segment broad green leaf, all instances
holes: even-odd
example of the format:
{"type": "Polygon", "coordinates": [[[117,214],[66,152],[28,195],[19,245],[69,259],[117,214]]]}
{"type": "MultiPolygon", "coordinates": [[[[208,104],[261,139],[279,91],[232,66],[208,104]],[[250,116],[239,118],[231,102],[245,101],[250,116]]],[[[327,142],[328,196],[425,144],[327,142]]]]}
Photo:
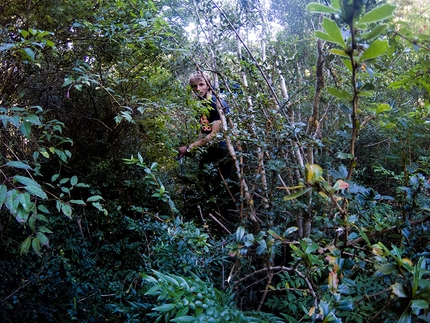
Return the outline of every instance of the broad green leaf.
{"type": "Polygon", "coordinates": [[[86,203],[82,200],[70,200],[70,203],[80,205],[86,205],[86,203]]]}
{"type": "Polygon", "coordinates": [[[197,318],[190,316],[182,316],[175,318],[169,321],[178,323],[189,322],[196,322],[198,321],[197,318]]]}
{"type": "Polygon", "coordinates": [[[362,54],[359,58],[361,62],[378,57],[385,53],[389,46],[389,45],[387,40],[383,40],[377,39],[369,45],[369,46],[362,54]]]}
{"type": "Polygon", "coordinates": [[[32,236],[28,236],[25,241],[21,244],[20,253],[22,255],[26,255],[28,252],[31,245],[32,240],[32,236]]]}
{"type": "Polygon", "coordinates": [[[305,194],[311,190],[311,188],[307,188],[307,189],[291,194],[284,197],[283,200],[286,201],[292,200],[297,198],[305,194]]]}
{"type": "Polygon", "coordinates": [[[18,50],[23,54],[23,58],[26,59],[30,59],[32,61],[36,60],[35,59],[35,55],[34,51],[30,48],[26,48],[18,50]]]}
{"type": "Polygon", "coordinates": [[[0,210],[2,206],[6,199],[7,193],[7,189],[6,185],[0,185],[0,210]]]}
{"type": "Polygon", "coordinates": [[[357,25],[366,24],[368,23],[380,21],[392,17],[395,9],[397,7],[389,4],[384,4],[380,6],[379,6],[364,14],[361,18],[357,23],[357,25]]]}
{"type": "Polygon", "coordinates": [[[306,10],[312,13],[322,13],[335,14],[339,14],[341,11],[334,8],[329,7],[315,2],[311,2],[306,6],[306,10]]]}
{"type": "Polygon", "coordinates": [[[177,306],[174,304],[165,304],[152,308],[153,311],[163,312],[167,312],[175,308],[177,306]]]}
{"type": "Polygon", "coordinates": [[[19,175],[15,175],[13,179],[27,186],[31,186],[29,185],[35,186],[40,188],[40,186],[37,182],[32,179],[31,178],[19,175]]]}
{"type": "Polygon", "coordinates": [[[380,104],[376,110],[377,115],[378,114],[383,112],[390,111],[392,110],[390,105],[388,104],[380,104]]]}
{"type": "Polygon", "coordinates": [[[29,226],[31,230],[35,231],[36,227],[37,215],[38,214],[34,213],[29,217],[27,224],[28,223],[29,226]]]}
{"type": "Polygon", "coordinates": [[[345,42],[341,32],[338,26],[335,22],[330,19],[324,17],[322,24],[323,27],[326,33],[332,38],[332,42],[336,43],[340,45],[344,48],[345,46],[345,42]]]}
{"type": "Polygon", "coordinates": [[[416,315],[420,315],[418,314],[422,311],[420,310],[427,310],[429,306],[429,304],[424,300],[420,299],[418,300],[412,300],[411,305],[412,313],[416,315]]]}
{"type": "Polygon", "coordinates": [[[154,272],[157,276],[165,281],[175,285],[178,286],[180,286],[180,282],[177,281],[177,280],[170,276],[166,274],[164,274],[160,272],[154,271],[154,272]]]}
{"type": "Polygon", "coordinates": [[[395,271],[397,267],[394,263],[387,263],[378,267],[379,271],[380,271],[385,274],[389,274],[395,271]]]}
{"type": "Polygon", "coordinates": [[[26,186],[25,185],[25,189],[31,194],[40,197],[42,199],[46,199],[48,198],[46,193],[38,186],[30,185],[26,186]]]}
{"type": "Polygon", "coordinates": [[[327,34],[321,31],[315,31],[315,35],[316,37],[325,41],[332,42],[334,42],[332,38],[333,37],[331,37],[327,34]]]}
{"type": "Polygon", "coordinates": [[[2,123],[4,128],[7,128],[9,121],[10,117],[6,115],[0,115],[0,119],[2,123]]]}
{"type": "Polygon", "coordinates": [[[41,245],[45,246],[49,246],[49,240],[47,236],[43,233],[39,231],[40,232],[37,232],[36,236],[39,240],[41,245]]]}
{"type": "Polygon", "coordinates": [[[352,73],[353,67],[352,69],[352,64],[350,59],[342,59],[342,61],[347,69],[352,73]]]}
{"type": "Polygon", "coordinates": [[[53,48],[55,47],[55,43],[49,40],[47,40],[45,41],[47,46],[53,48]]]}
{"type": "Polygon", "coordinates": [[[29,34],[30,33],[26,30],[20,30],[20,34],[25,38],[27,38],[29,34]]]}
{"type": "Polygon", "coordinates": [[[48,233],[52,233],[52,231],[44,226],[40,226],[39,228],[38,226],[38,230],[39,232],[48,233]]]}
{"type": "Polygon", "coordinates": [[[339,310],[344,311],[352,311],[354,307],[354,301],[353,303],[352,299],[344,299],[346,300],[342,300],[336,304],[336,308],[339,310]]]}
{"type": "Polygon", "coordinates": [[[103,200],[103,198],[99,195],[95,195],[90,197],[85,201],[88,202],[93,202],[101,200],[103,200]]]}
{"type": "Polygon", "coordinates": [[[372,97],[373,95],[373,93],[369,91],[364,91],[360,90],[357,95],[360,97],[372,97]]]}
{"type": "Polygon", "coordinates": [[[407,79],[405,79],[403,80],[397,81],[390,83],[388,87],[391,88],[397,89],[403,86],[407,83],[407,79]]]}
{"type": "Polygon", "coordinates": [[[16,168],[21,169],[25,169],[32,170],[32,167],[26,163],[19,161],[11,161],[6,163],[7,166],[16,168]]]}
{"type": "Polygon", "coordinates": [[[93,202],[92,205],[94,207],[105,214],[106,216],[108,213],[108,211],[98,202],[93,202]]]}
{"type": "Polygon", "coordinates": [[[332,87],[327,87],[327,91],[332,95],[340,99],[346,99],[350,100],[351,98],[351,94],[344,90],[340,90],[332,87]]]}
{"type": "Polygon", "coordinates": [[[27,121],[23,121],[20,125],[20,127],[19,127],[21,132],[25,137],[30,138],[31,130],[31,125],[27,121]]]}
{"type": "Polygon", "coordinates": [[[343,159],[348,159],[350,160],[354,158],[355,157],[351,154],[347,153],[339,153],[336,158],[343,159]]]}
{"type": "Polygon", "coordinates": [[[72,178],[70,179],[70,183],[73,187],[74,186],[78,183],[78,177],[76,176],[72,176],[72,178]]]}
{"type": "Polygon", "coordinates": [[[239,226],[236,232],[236,241],[241,241],[246,232],[244,227],[243,226],[239,226]]]}
{"type": "Polygon", "coordinates": [[[284,232],[284,236],[287,236],[294,232],[298,230],[298,227],[290,227],[284,232]]]}
{"type": "Polygon", "coordinates": [[[396,295],[399,297],[405,298],[409,297],[409,294],[407,290],[403,285],[402,283],[397,283],[393,285],[391,285],[391,289],[393,290],[394,295],[396,295]]]}
{"type": "Polygon", "coordinates": [[[17,201],[16,199],[17,204],[18,202],[17,207],[21,206],[26,212],[30,212],[30,210],[34,205],[31,201],[31,195],[27,192],[21,192],[16,195],[17,201]]]}
{"type": "Polygon", "coordinates": [[[320,166],[316,164],[307,164],[305,174],[306,172],[306,182],[312,183],[312,184],[318,181],[322,175],[323,172],[321,166],[320,166]]]}
{"type": "Polygon", "coordinates": [[[40,154],[42,154],[42,156],[48,159],[49,159],[50,156],[48,152],[45,148],[41,148],[40,150],[40,154]]]}
{"type": "Polygon", "coordinates": [[[339,49],[332,49],[328,51],[332,53],[333,53],[333,54],[345,57],[348,57],[349,59],[349,55],[343,50],[339,49]]]}
{"type": "Polygon", "coordinates": [[[380,35],[381,33],[385,31],[388,25],[386,24],[378,24],[378,25],[369,31],[369,32],[361,34],[359,36],[361,40],[370,40],[380,35]]]}
{"type": "Polygon", "coordinates": [[[26,121],[31,124],[40,125],[41,125],[41,124],[40,120],[38,116],[33,114],[30,114],[25,117],[25,121],[26,121]]]}
{"type": "Polygon", "coordinates": [[[18,194],[20,194],[18,190],[14,189],[6,192],[6,198],[4,202],[5,205],[12,214],[14,214],[16,213],[16,209],[18,206],[19,202],[17,202],[18,199],[16,198],[18,194]]]}
{"type": "Polygon", "coordinates": [[[312,241],[310,241],[310,244],[308,241],[307,246],[305,252],[308,254],[313,252],[317,250],[318,250],[319,246],[318,244],[312,241]]]}
{"type": "Polygon", "coordinates": [[[38,210],[46,214],[50,214],[49,210],[47,209],[45,205],[41,205],[41,204],[37,206],[38,210]]]}
{"type": "Polygon", "coordinates": [[[151,283],[155,284],[159,283],[158,282],[155,278],[144,273],[141,273],[141,275],[142,279],[143,279],[151,283]]]}
{"type": "Polygon", "coordinates": [[[72,213],[72,209],[70,205],[65,203],[62,203],[61,206],[61,210],[65,216],[66,214],[66,216],[71,219],[72,213]]]}
{"type": "Polygon", "coordinates": [[[34,252],[39,256],[41,256],[41,249],[40,242],[38,238],[33,238],[32,241],[32,247],[34,252]]]}

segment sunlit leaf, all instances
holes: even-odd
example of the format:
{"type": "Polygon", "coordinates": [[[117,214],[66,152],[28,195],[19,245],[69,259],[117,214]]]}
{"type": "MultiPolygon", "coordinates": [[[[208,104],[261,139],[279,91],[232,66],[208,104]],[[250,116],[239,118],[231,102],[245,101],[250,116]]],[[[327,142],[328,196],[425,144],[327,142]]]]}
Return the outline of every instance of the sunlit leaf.
{"type": "Polygon", "coordinates": [[[307,10],[312,13],[320,13],[339,14],[341,11],[331,7],[326,6],[316,2],[311,2],[306,6],[306,10],[307,10]]]}
{"type": "Polygon", "coordinates": [[[378,24],[376,27],[372,28],[369,32],[365,33],[359,35],[360,39],[365,40],[370,40],[380,35],[381,33],[385,31],[388,25],[386,24],[378,24]]]}
{"type": "Polygon", "coordinates": [[[341,45],[343,49],[345,46],[345,42],[341,32],[337,24],[332,20],[324,17],[322,24],[322,26],[327,34],[331,37],[332,41],[333,42],[340,45],[341,45]]]}
{"type": "Polygon", "coordinates": [[[384,112],[392,110],[391,106],[388,104],[380,104],[376,110],[376,113],[379,114],[383,112],[384,112]]]}
{"type": "Polygon", "coordinates": [[[315,36],[320,39],[325,41],[332,42],[333,42],[333,41],[332,37],[325,33],[321,31],[315,31],[315,36]]]}
{"type": "Polygon", "coordinates": [[[394,11],[396,8],[396,6],[388,4],[384,4],[382,5],[377,7],[364,14],[361,18],[357,23],[357,25],[366,24],[379,21],[390,18],[393,16],[394,11]]]}
{"type": "Polygon", "coordinates": [[[388,41],[386,40],[377,39],[369,45],[369,47],[363,52],[359,58],[361,62],[378,57],[384,54],[388,48],[389,46],[388,41]]]}
{"type": "Polygon", "coordinates": [[[349,57],[349,56],[344,50],[338,49],[332,49],[328,51],[332,53],[333,53],[333,54],[345,57],[349,57]]]}

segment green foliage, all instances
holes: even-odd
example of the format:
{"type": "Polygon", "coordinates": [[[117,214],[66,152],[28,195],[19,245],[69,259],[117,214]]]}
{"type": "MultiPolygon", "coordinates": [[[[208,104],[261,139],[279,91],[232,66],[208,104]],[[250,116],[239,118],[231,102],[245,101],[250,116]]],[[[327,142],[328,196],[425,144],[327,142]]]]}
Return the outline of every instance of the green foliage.
{"type": "Polygon", "coordinates": [[[0,248],[0,317],[13,322],[155,322],[282,322],[273,313],[289,322],[408,322],[428,319],[429,188],[429,67],[425,4],[412,14],[402,1],[396,10],[393,5],[360,0],[326,1],[324,5],[301,0],[273,1],[267,7],[260,1],[242,1],[219,5],[211,1],[76,1],[9,2],[2,7],[0,38],[0,121],[0,248]],[[186,87],[188,73],[197,69],[213,71],[218,80],[214,87],[231,107],[226,135],[234,147],[245,186],[228,218],[219,209],[208,215],[206,201],[223,201],[223,197],[199,190],[197,167],[199,154],[177,162],[177,147],[195,140],[201,106],[186,87]],[[255,217],[262,230],[250,227],[249,218],[255,217]],[[322,14],[321,29],[313,33],[319,16],[310,13],[322,14]],[[239,53],[237,39],[243,39],[239,53]]]}
{"type": "Polygon", "coordinates": [[[228,321],[241,322],[282,322],[274,316],[262,313],[245,313],[235,308],[234,301],[234,295],[229,291],[223,292],[217,289],[210,283],[203,281],[196,276],[190,278],[186,278],[174,275],[163,274],[155,271],[154,274],[157,278],[143,274],[143,279],[153,286],[145,292],[145,295],[157,297],[156,305],[148,315],[158,322],[224,322],[228,321]]]}

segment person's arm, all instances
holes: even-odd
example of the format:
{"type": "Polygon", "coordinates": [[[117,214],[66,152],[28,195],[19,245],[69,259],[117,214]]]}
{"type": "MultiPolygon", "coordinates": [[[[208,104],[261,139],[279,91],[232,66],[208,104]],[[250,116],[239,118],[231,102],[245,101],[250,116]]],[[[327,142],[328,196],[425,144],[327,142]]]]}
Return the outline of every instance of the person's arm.
{"type": "Polygon", "coordinates": [[[204,146],[215,138],[217,133],[220,131],[221,125],[221,121],[219,120],[215,120],[212,124],[212,129],[211,133],[207,134],[205,137],[203,133],[200,133],[199,138],[198,140],[194,142],[187,146],[183,146],[179,147],[179,157],[182,157],[187,154],[187,149],[191,150],[200,147],[204,146]]]}

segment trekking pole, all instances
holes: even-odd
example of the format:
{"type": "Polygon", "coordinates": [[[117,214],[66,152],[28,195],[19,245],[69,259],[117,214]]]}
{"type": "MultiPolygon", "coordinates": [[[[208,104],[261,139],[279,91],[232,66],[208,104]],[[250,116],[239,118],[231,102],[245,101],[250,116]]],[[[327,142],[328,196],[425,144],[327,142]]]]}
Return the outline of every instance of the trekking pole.
{"type": "Polygon", "coordinates": [[[183,162],[183,158],[181,157],[179,157],[180,169],[181,188],[183,195],[183,206],[185,209],[186,199],[186,195],[184,181],[184,175],[183,162]]]}

